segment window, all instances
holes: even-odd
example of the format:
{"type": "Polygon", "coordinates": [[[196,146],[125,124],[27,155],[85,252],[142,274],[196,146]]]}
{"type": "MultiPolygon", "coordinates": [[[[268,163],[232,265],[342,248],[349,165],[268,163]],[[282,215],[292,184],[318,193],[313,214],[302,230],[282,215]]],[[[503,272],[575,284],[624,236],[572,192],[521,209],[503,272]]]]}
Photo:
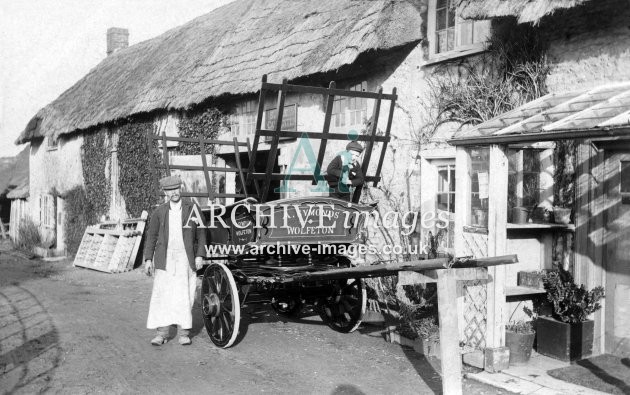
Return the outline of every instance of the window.
{"type": "Polygon", "coordinates": [[[429,52],[429,57],[437,60],[466,55],[484,50],[484,43],[486,42],[490,32],[490,21],[486,20],[480,21],[464,20],[457,15],[456,6],[458,2],[455,0],[430,0],[428,12],[429,52]]]}
{"type": "Polygon", "coordinates": [[[46,194],[44,195],[40,195],[40,225],[46,227],[55,227],[55,207],[54,196],[46,194]]]}
{"type": "Polygon", "coordinates": [[[455,220],[455,168],[454,164],[437,166],[438,178],[438,184],[436,201],[438,218],[444,218],[444,216],[439,214],[440,211],[444,211],[449,213],[448,217],[449,221],[446,225],[447,232],[442,242],[442,247],[449,248],[453,248],[454,244],[454,232],[455,228],[454,224],[455,220]]]}
{"type": "MultiPolygon", "coordinates": [[[[366,118],[367,110],[367,98],[341,97],[335,97],[333,105],[331,124],[334,127],[361,125],[366,118]]],[[[364,82],[348,87],[347,90],[367,92],[367,82],[363,81],[364,82]]]]}
{"type": "Polygon", "coordinates": [[[230,116],[230,124],[232,133],[234,137],[246,137],[255,133],[257,113],[257,108],[258,104],[256,100],[250,100],[238,105],[235,113],[230,116]]]}
{"type": "Polygon", "coordinates": [[[47,149],[50,150],[54,150],[58,148],[58,139],[53,137],[54,136],[47,136],[46,139],[47,149]]]}
{"type": "Polygon", "coordinates": [[[446,211],[451,213],[455,213],[455,169],[454,165],[446,165],[438,167],[438,192],[436,201],[438,210],[446,211]]]}
{"type": "Polygon", "coordinates": [[[524,149],[510,149],[508,152],[508,214],[513,207],[524,207],[533,208],[541,201],[541,187],[540,183],[541,171],[541,151],[537,149],[526,148],[524,149]]]}

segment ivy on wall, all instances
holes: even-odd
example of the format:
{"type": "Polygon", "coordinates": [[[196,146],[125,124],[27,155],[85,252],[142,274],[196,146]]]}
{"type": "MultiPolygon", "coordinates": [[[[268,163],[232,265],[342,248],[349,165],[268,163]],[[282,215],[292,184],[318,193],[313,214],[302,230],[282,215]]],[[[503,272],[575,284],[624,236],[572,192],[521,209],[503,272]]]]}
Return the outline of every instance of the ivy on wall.
{"type": "MultiPolygon", "coordinates": [[[[221,127],[227,123],[226,115],[215,108],[209,108],[204,111],[193,114],[183,118],[179,123],[179,131],[180,137],[191,138],[217,139],[221,127]]],[[[196,155],[200,154],[199,143],[183,142],[178,145],[176,150],[180,153],[186,155],[196,155]]],[[[215,151],[215,145],[205,145],[206,154],[213,154],[215,151]]]]}
{"type": "Polygon", "coordinates": [[[92,225],[98,222],[99,218],[96,211],[88,199],[88,195],[83,187],[78,186],[68,191],[60,197],[64,199],[66,206],[66,211],[64,227],[65,227],[66,246],[69,254],[73,254],[77,252],[85,230],[87,226],[92,225]]]}
{"type": "Polygon", "coordinates": [[[107,176],[106,168],[110,154],[107,138],[106,130],[100,129],[84,135],[81,153],[83,178],[84,178],[86,198],[90,206],[97,218],[109,212],[111,190],[110,180],[107,176]]]}
{"type": "Polygon", "coordinates": [[[157,163],[162,160],[155,140],[150,153],[147,141],[148,134],[155,133],[155,126],[153,122],[136,122],[123,125],[118,130],[119,135],[118,142],[118,160],[120,169],[119,184],[119,190],[125,202],[127,211],[132,217],[139,217],[143,210],[149,211],[155,204],[159,204],[162,200],[155,194],[158,190],[158,179],[166,174],[164,169],[157,169],[153,172],[151,163],[157,163]]]}

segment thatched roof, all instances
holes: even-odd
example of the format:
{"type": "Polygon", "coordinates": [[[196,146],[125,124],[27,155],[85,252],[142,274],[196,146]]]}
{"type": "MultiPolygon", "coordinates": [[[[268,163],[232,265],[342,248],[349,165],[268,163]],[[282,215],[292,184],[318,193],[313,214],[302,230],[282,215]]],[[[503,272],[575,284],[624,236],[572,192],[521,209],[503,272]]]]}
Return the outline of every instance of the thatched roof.
{"type": "Polygon", "coordinates": [[[516,16],[519,23],[531,22],[536,23],[543,17],[550,14],[559,9],[566,9],[575,7],[590,0],[461,0],[459,4],[460,15],[464,18],[469,19],[485,19],[508,16],[516,16]]]}
{"type": "Polygon", "coordinates": [[[84,77],[54,101],[38,112],[16,142],[21,143],[47,135],[58,136],[112,121],[134,114],[166,109],[184,109],[210,98],[226,94],[244,94],[257,92],[263,74],[269,74],[269,81],[280,81],[283,76],[290,80],[314,74],[336,70],[355,61],[359,55],[368,51],[390,49],[422,40],[421,0],[240,0],[224,6],[154,38],[118,51],[106,58],[84,77]]]}

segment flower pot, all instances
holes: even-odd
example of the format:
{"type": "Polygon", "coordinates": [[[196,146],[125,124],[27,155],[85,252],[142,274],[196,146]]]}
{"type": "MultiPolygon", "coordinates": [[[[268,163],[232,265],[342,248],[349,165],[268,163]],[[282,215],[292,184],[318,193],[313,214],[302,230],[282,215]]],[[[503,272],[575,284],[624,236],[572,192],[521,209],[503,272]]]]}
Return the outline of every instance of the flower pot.
{"type": "Polygon", "coordinates": [[[592,352],[594,327],[594,321],[590,320],[584,322],[574,323],[565,323],[550,317],[539,317],[537,321],[537,353],[567,362],[573,361],[590,356],[592,352]]]}
{"type": "Polygon", "coordinates": [[[510,365],[527,363],[531,357],[531,353],[535,336],[535,332],[527,333],[519,333],[506,330],[505,346],[510,349],[509,363],[510,365]]]}
{"type": "Polygon", "coordinates": [[[511,211],[512,213],[512,223],[520,224],[527,223],[529,215],[530,210],[526,207],[518,206],[517,207],[513,207],[511,211]]]}
{"type": "Polygon", "coordinates": [[[569,208],[555,207],[553,208],[554,218],[554,222],[558,224],[569,224],[570,222],[571,209],[569,208]]]}

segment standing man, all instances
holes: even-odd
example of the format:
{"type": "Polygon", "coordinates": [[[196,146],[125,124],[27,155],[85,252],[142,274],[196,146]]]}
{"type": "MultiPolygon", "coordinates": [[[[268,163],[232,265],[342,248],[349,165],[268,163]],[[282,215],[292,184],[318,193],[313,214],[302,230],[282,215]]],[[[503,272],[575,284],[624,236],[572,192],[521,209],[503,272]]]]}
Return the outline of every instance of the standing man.
{"type": "MultiPolygon", "coordinates": [[[[151,340],[151,344],[158,346],[168,342],[170,325],[179,325],[179,342],[182,346],[191,344],[190,333],[192,326],[192,309],[195,298],[196,284],[196,271],[202,267],[206,241],[204,225],[191,221],[187,223],[193,209],[200,210],[195,204],[181,200],[181,180],[176,176],[169,176],[161,179],[160,184],[168,200],[157,208],[151,215],[144,249],[145,269],[148,274],[155,273],[147,324],[148,329],[157,329],[157,335],[151,340]]],[[[191,218],[198,218],[193,214],[191,218]]]]}
{"type": "Polygon", "coordinates": [[[351,201],[354,189],[364,183],[364,175],[359,162],[359,158],[363,150],[362,145],[356,141],[352,141],[346,145],[346,151],[342,152],[333,159],[329,164],[327,168],[326,180],[331,188],[335,190],[329,195],[344,200],[351,201]]]}

